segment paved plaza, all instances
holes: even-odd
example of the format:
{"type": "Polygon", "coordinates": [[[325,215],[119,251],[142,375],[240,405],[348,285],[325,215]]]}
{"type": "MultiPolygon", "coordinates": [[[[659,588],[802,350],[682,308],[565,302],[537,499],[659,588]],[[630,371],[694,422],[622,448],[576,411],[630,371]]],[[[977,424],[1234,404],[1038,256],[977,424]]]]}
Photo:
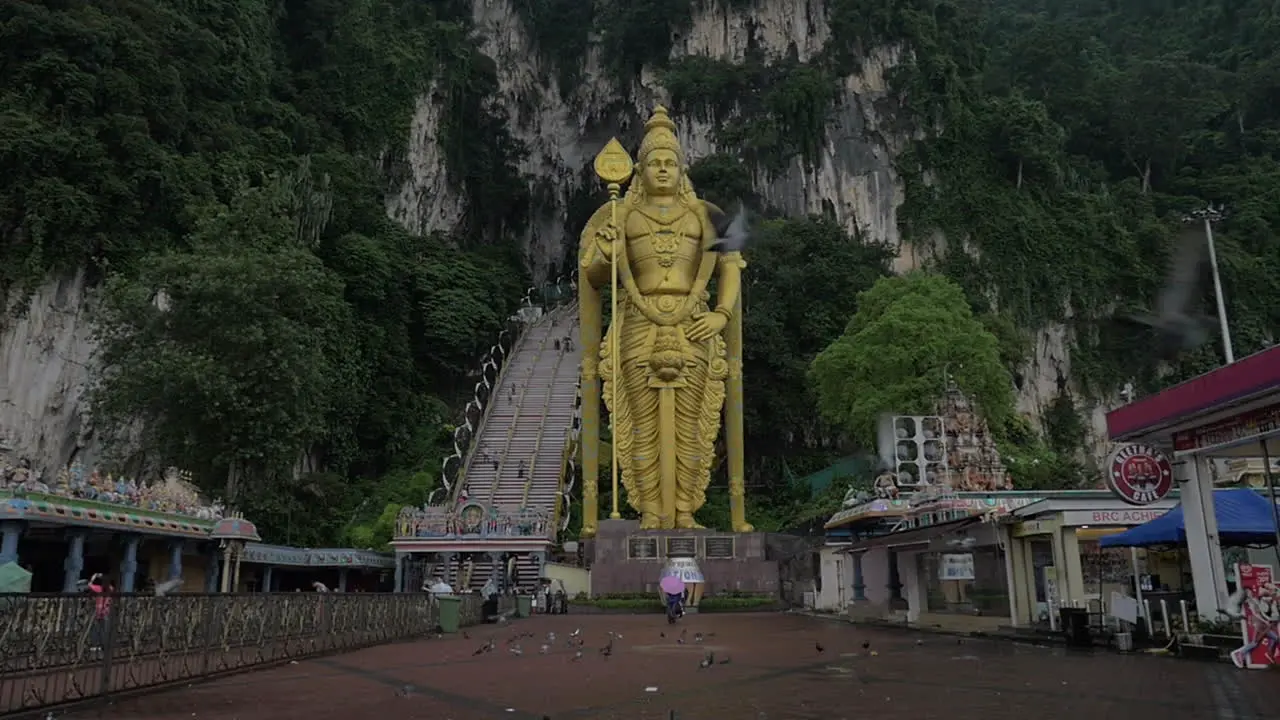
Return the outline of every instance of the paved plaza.
{"type": "Polygon", "coordinates": [[[672,629],[661,615],[542,616],[498,626],[475,628],[464,635],[387,646],[297,663],[134,698],[74,713],[69,718],[108,720],[365,720],[476,720],[492,718],[610,720],[685,720],[790,720],[880,717],[945,718],[949,720],[1159,718],[1166,720],[1261,720],[1280,716],[1280,673],[1237,670],[1228,665],[1106,653],[1082,654],[1002,640],[962,639],[951,636],[867,628],[795,614],[691,615],[672,629]],[[601,654],[610,632],[617,633],[611,655],[601,654]],[[583,654],[568,645],[579,628],[583,654]],[[492,639],[494,650],[480,651],[492,639]]]}

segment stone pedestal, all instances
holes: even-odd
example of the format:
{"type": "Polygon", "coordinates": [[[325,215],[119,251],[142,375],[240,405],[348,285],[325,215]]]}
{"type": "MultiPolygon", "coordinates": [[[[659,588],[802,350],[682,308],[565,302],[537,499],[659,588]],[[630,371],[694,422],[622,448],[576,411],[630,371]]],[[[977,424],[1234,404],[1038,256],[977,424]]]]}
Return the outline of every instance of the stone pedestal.
{"type": "Polygon", "coordinates": [[[641,531],[637,520],[602,520],[588,550],[593,560],[591,571],[592,594],[597,596],[635,593],[656,594],[664,565],[671,555],[694,557],[705,578],[704,598],[731,591],[774,596],[779,592],[779,575],[777,563],[766,559],[765,533],[735,533],[712,530],[665,530],[641,531]]]}

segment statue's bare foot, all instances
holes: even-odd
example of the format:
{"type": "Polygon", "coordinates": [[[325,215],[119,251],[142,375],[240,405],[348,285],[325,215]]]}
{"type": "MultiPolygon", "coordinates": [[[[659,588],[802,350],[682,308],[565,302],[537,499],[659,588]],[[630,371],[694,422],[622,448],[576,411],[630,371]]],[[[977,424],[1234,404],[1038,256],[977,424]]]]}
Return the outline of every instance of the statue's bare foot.
{"type": "Polygon", "coordinates": [[[658,516],[655,514],[641,514],[640,529],[645,530],[660,529],[660,524],[658,516]]]}
{"type": "Polygon", "coordinates": [[[705,529],[705,527],[697,523],[691,514],[682,513],[677,515],[676,524],[676,528],[681,529],[705,529]]]}
{"type": "Polygon", "coordinates": [[[734,531],[738,533],[750,533],[756,531],[753,525],[744,522],[744,523],[734,527],[734,531]]]}

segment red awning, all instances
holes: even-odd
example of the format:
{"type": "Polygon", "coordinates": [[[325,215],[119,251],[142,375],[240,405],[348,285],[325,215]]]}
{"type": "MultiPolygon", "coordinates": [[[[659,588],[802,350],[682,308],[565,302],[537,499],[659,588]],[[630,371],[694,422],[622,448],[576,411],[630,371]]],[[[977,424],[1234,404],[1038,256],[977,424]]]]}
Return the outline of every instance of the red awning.
{"type": "Polygon", "coordinates": [[[1108,434],[1112,440],[1128,440],[1143,432],[1216,410],[1237,402],[1242,402],[1271,390],[1280,390],[1280,346],[1275,346],[1172,387],[1107,413],[1108,434]]]}

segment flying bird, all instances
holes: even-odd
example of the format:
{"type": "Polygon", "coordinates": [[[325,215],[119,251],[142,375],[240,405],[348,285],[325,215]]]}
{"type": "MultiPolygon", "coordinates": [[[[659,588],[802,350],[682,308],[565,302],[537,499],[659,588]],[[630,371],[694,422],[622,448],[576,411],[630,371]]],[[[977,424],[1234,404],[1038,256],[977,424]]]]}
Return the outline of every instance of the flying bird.
{"type": "Polygon", "coordinates": [[[156,585],[154,589],[155,596],[160,597],[165,595],[179,588],[182,584],[182,578],[175,578],[156,585]]]}
{"type": "Polygon", "coordinates": [[[1167,357],[1198,347],[1209,339],[1211,322],[1204,315],[1190,312],[1200,291],[1202,268],[1207,257],[1205,240],[1197,230],[1185,230],[1176,245],[1165,283],[1157,299],[1153,314],[1140,314],[1128,316],[1132,321],[1151,327],[1158,333],[1162,353],[1167,357]]]}
{"type": "Polygon", "coordinates": [[[897,440],[893,423],[893,416],[886,413],[879,417],[877,425],[877,449],[879,457],[879,471],[893,470],[895,466],[895,447],[897,440]]]}
{"type": "Polygon", "coordinates": [[[739,201],[737,211],[730,219],[724,212],[711,211],[711,219],[716,231],[717,239],[707,249],[723,253],[743,251],[751,236],[745,206],[739,201]]]}

